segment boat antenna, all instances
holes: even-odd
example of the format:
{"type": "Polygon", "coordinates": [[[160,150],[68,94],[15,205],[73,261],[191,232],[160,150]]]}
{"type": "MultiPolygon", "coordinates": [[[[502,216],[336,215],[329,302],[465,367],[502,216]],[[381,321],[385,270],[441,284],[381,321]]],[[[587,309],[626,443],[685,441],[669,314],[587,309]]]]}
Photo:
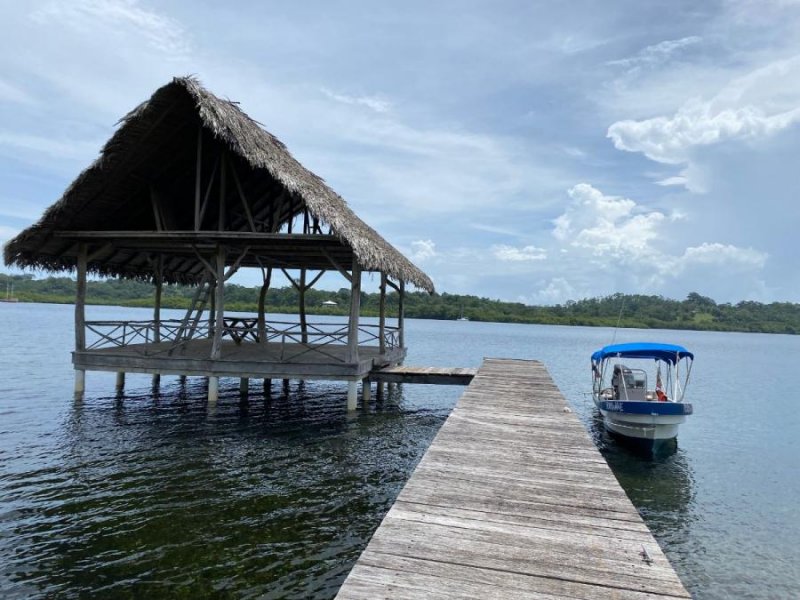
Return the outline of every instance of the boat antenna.
{"type": "Polygon", "coordinates": [[[614,344],[616,339],[617,331],[620,325],[625,302],[625,297],[626,296],[622,295],[622,300],[619,313],[617,322],[615,327],[613,333],[611,344],[614,344]]]}

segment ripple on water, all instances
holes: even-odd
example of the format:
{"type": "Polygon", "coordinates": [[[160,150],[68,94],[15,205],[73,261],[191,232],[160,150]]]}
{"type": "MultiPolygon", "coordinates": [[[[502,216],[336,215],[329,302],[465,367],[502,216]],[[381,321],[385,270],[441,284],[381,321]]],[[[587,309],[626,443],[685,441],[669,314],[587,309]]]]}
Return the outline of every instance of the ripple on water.
{"type": "Polygon", "coordinates": [[[89,398],[71,405],[63,416],[63,427],[36,438],[36,445],[12,449],[14,472],[2,472],[0,484],[8,500],[0,517],[3,589],[17,595],[76,597],[87,593],[124,597],[145,594],[149,597],[202,596],[301,597],[333,595],[448,412],[403,407],[403,397],[396,393],[354,416],[344,411],[344,386],[333,384],[299,385],[292,382],[287,395],[276,385],[270,401],[257,396],[242,404],[237,390],[224,381],[220,400],[213,411],[206,404],[204,386],[191,381],[187,386],[166,382],[158,394],[134,388],[122,396],[89,398]]]}

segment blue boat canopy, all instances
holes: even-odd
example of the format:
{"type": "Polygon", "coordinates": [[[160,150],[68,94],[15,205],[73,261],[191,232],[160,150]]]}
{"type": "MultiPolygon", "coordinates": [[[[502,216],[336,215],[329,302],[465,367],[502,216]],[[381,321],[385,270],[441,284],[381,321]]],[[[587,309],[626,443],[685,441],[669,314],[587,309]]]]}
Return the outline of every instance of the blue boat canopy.
{"type": "Polygon", "coordinates": [[[611,357],[634,358],[662,360],[672,364],[683,358],[688,358],[693,360],[693,354],[683,347],[678,345],[658,343],[636,342],[638,343],[631,343],[608,345],[593,353],[591,358],[593,363],[598,363],[605,359],[611,357]]]}

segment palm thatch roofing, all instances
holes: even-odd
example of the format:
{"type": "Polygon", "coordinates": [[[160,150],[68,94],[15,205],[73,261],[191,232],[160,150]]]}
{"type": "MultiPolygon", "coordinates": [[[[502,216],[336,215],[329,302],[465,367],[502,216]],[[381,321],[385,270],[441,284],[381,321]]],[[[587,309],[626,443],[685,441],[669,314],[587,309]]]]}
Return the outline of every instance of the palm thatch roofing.
{"type": "Polygon", "coordinates": [[[215,96],[192,77],[181,77],[158,89],[151,97],[125,116],[97,159],[68,187],[61,199],[47,209],[41,219],[4,245],[5,264],[54,271],[70,270],[76,267],[79,244],[89,245],[89,271],[100,275],[151,280],[156,256],[163,260],[162,277],[167,282],[199,283],[204,275],[204,267],[219,244],[227,247],[227,264],[317,269],[351,269],[356,262],[362,270],[380,272],[433,294],[432,280],[370,227],[319,177],[301,165],[278,140],[232,102],[215,96]]]}

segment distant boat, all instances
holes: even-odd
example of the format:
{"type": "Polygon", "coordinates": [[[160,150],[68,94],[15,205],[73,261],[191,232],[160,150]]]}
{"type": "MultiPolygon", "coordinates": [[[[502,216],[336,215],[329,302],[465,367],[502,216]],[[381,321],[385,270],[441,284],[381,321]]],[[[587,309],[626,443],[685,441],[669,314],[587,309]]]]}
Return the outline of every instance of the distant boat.
{"type": "Polygon", "coordinates": [[[657,343],[629,343],[605,346],[591,355],[593,379],[593,399],[603,418],[605,428],[610,432],[645,444],[654,449],[664,441],[673,439],[677,436],[679,424],[694,412],[692,405],[683,401],[694,357],[686,348],[677,345],[657,343]],[[650,371],[655,370],[654,385],[648,387],[648,371],[643,368],[630,368],[628,364],[650,366],[650,371]]]}
{"type": "Polygon", "coordinates": [[[463,310],[463,306],[461,307],[460,316],[455,320],[460,321],[469,321],[469,318],[465,317],[464,314],[463,310]]]}
{"type": "Polygon", "coordinates": [[[13,296],[13,283],[7,281],[7,293],[6,298],[0,298],[0,302],[11,303],[17,303],[18,299],[13,296]]]}

